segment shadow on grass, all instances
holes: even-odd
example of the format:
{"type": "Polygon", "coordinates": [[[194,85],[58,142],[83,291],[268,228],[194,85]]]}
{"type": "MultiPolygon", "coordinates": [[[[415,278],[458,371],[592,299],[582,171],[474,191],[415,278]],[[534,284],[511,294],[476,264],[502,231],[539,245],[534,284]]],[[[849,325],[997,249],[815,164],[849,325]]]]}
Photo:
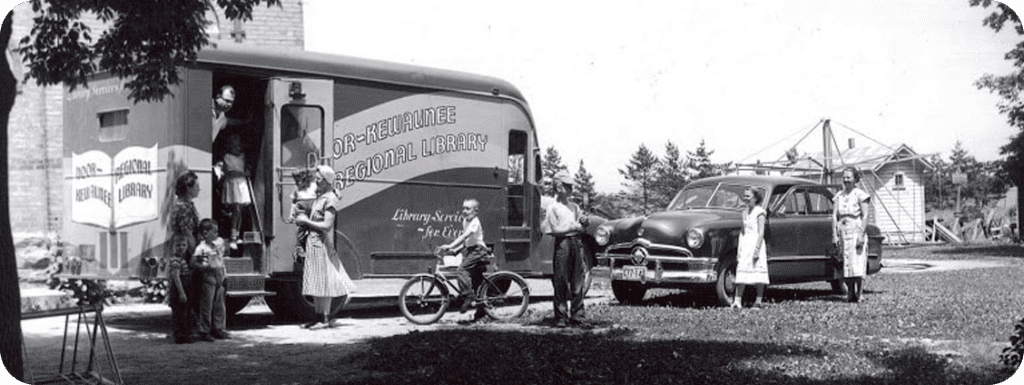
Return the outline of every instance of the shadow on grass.
{"type": "MultiPolygon", "coordinates": [[[[686,308],[704,309],[721,307],[718,303],[714,293],[708,293],[697,291],[692,292],[680,290],[650,295],[638,306],[660,306],[686,308]]],[[[763,300],[768,303],[775,303],[796,301],[815,302],[846,302],[846,295],[836,294],[829,289],[819,289],[799,287],[779,286],[770,286],[765,290],[763,300]]],[[[745,307],[754,301],[755,295],[754,289],[748,287],[744,300],[745,307]]],[[[881,292],[864,288],[863,295],[867,297],[881,292]]],[[[631,306],[616,303],[612,306],[631,306]]]]}
{"type": "Polygon", "coordinates": [[[924,384],[933,385],[950,383],[991,384],[1004,380],[1008,375],[986,369],[966,368],[948,364],[944,358],[918,349],[908,349],[885,353],[870,353],[872,357],[853,351],[854,359],[846,360],[845,351],[827,352],[795,345],[730,341],[672,340],[637,341],[624,328],[605,332],[564,332],[536,333],[482,330],[445,330],[415,333],[372,340],[368,351],[345,358],[343,364],[363,368],[362,376],[328,384],[414,383],[419,384],[679,384],[924,384]]]}

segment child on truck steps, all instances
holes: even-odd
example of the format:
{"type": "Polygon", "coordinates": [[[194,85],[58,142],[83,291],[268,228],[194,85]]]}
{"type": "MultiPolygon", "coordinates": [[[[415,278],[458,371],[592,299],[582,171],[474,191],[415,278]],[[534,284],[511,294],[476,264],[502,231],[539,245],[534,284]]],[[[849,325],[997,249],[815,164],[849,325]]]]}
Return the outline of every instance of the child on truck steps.
{"type": "Polygon", "coordinates": [[[218,236],[218,225],[212,218],[206,218],[200,221],[199,230],[202,240],[196,247],[191,264],[194,269],[193,274],[197,282],[197,291],[200,295],[197,302],[197,329],[200,340],[209,341],[216,339],[229,339],[230,337],[226,330],[226,306],[225,302],[226,278],[226,270],[223,257],[226,251],[225,241],[218,236]]]}
{"type": "Polygon", "coordinates": [[[222,188],[222,203],[228,206],[231,212],[231,230],[229,247],[236,250],[241,231],[242,217],[248,207],[252,204],[251,191],[244,152],[239,134],[235,133],[228,137],[227,150],[222,159],[217,164],[223,171],[225,175],[222,188]]]}

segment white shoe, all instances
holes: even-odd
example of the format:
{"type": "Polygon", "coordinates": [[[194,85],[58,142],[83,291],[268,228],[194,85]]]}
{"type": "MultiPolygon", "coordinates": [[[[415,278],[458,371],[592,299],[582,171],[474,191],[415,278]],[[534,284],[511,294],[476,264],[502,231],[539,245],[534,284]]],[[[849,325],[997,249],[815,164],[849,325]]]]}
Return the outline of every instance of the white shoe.
{"type": "Polygon", "coordinates": [[[310,330],[314,330],[321,329],[329,327],[330,326],[326,323],[322,322],[318,322],[308,328],[310,330]]]}

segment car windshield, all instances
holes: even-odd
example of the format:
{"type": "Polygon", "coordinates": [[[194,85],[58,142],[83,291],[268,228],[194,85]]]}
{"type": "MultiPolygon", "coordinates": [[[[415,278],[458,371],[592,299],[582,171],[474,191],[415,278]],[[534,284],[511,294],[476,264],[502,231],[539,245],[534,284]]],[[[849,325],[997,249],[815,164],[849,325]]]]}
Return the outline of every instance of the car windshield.
{"type": "Polygon", "coordinates": [[[739,208],[743,207],[744,203],[742,199],[743,193],[748,186],[727,184],[712,184],[704,185],[688,186],[678,193],[674,200],[669,205],[668,210],[682,210],[694,208],[716,207],[717,208],[739,208]]]}

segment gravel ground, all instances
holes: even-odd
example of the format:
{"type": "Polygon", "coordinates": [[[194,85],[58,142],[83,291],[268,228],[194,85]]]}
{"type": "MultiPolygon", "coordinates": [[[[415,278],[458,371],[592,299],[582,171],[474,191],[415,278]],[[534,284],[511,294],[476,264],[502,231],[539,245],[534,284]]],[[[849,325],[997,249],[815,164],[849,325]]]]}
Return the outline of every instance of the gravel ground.
{"type": "MultiPolygon", "coordinates": [[[[467,326],[458,322],[470,316],[451,311],[437,324],[426,326],[410,325],[389,302],[346,312],[341,327],[312,331],[278,321],[264,305],[252,304],[230,321],[233,340],[175,346],[166,339],[170,318],[166,305],[132,304],[109,306],[104,312],[112,350],[126,384],[226,383],[231,384],[372,383],[406,377],[388,377],[367,369],[376,345],[394,338],[407,339],[443,333],[467,331],[517,331],[516,335],[596,336],[626,329],[632,330],[630,340],[663,339],[667,333],[687,341],[726,340],[760,344],[763,337],[739,330],[724,336],[709,337],[723,325],[749,318],[807,330],[803,333],[787,333],[787,344],[814,346],[858,342],[857,333],[868,333],[854,326],[851,332],[829,332],[824,323],[839,322],[849,310],[820,293],[824,290],[785,286],[770,291],[773,302],[765,310],[739,313],[717,308],[709,309],[678,304],[677,296],[650,299],[641,307],[618,306],[612,297],[606,281],[596,279],[587,305],[597,317],[643,317],[634,324],[603,325],[589,330],[554,330],[543,323],[550,314],[550,296],[538,295],[523,322],[507,324],[487,323],[467,326]],[[672,329],[673,321],[661,329],[656,319],[681,315],[709,324],[707,330],[687,328],[684,332],[672,329]],[[823,314],[806,319],[790,316],[801,309],[823,314]]],[[[944,253],[934,259],[935,250],[888,253],[881,273],[866,284],[867,300],[862,309],[874,306],[891,313],[877,316],[901,323],[893,326],[892,337],[872,337],[866,346],[917,347],[930,357],[941,356],[958,365],[976,365],[980,362],[997,363],[998,354],[1012,331],[1012,319],[993,321],[981,319],[990,328],[983,339],[969,330],[950,330],[948,317],[979,318],[974,312],[986,312],[984,305],[962,313],[949,313],[947,305],[935,304],[944,311],[934,314],[899,308],[899,303],[911,295],[927,299],[929,293],[888,289],[900,286],[905,274],[926,273],[914,281],[927,283],[933,278],[953,281],[991,276],[990,272],[1024,273],[1023,259],[996,255],[964,258],[944,253]]],[[[28,370],[36,380],[57,372],[61,357],[64,316],[23,321],[28,370]]],[[[820,357],[809,361],[798,354],[789,355],[776,352],[776,356],[738,360],[729,367],[744,373],[775,367],[779,370],[809,362],[831,369],[820,357]]],[[[99,373],[110,376],[114,373],[103,358],[102,347],[95,363],[99,373]]],[[[810,375],[795,383],[835,383],[831,377],[810,375]]],[[[65,348],[65,373],[70,367],[72,349],[65,348]]],[[[87,356],[80,353],[76,368],[82,372],[87,356]]],[[[721,344],[703,343],[697,349],[722,348],[721,344]]],[[[627,376],[606,383],[632,383],[627,376]]],[[[866,383],[900,383],[873,380],[866,383]]]]}

